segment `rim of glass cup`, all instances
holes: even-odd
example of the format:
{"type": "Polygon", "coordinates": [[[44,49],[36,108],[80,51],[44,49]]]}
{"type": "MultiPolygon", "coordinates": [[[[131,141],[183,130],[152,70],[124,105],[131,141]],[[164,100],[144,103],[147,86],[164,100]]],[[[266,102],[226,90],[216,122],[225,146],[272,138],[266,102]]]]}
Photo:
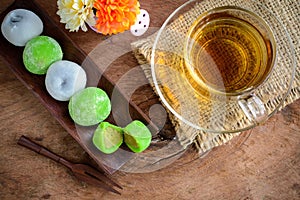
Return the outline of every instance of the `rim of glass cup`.
{"type": "MultiPolygon", "coordinates": [[[[158,81],[155,72],[155,53],[157,45],[159,41],[160,37],[167,26],[176,14],[191,3],[202,2],[198,0],[189,0],[183,4],[173,11],[165,21],[159,30],[156,37],[152,48],[151,55],[151,61],[150,61],[152,80],[153,78],[153,83],[157,93],[159,96],[162,102],[171,113],[177,118],[184,123],[191,127],[202,131],[214,133],[233,133],[245,131],[253,128],[257,126],[256,122],[244,128],[237,129],[233,130],[215,130],[207,129],[193,123],[176,112],[169,103],[168,103],[160,89],[158,81]]],[[[295,74],[295,59],[294,46],[292,42],[291,38],[286,28],[278,17],[275,16],[265,5],[253,0],[248,0],[260,6],[267,11],[270,16],[276,20],[276,22],[280,24],[283,28],[285,32],[284,36],[286,36],[290,47],[292,51],[291,53],[292,59],[292,69],[291,78],[289,82],[289,85],[280,103],[267,117],[262,123],[266,121],[278,111],[278,110],[283,104],[289,93],[290,93],[295,74]]],[[[246,10],[248,9],[242,8],[246,10]]],[[[208,1],[204,0],[202,1],[208,1]]]]}

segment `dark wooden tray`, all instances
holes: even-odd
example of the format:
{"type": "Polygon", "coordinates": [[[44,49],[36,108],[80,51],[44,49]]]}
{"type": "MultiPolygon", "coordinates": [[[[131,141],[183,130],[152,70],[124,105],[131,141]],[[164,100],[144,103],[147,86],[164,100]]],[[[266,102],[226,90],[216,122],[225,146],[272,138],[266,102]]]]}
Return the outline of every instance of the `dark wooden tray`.
{"type": "MultiPolygon", "coordinates": [[[[110,96],[114,89],[114,95],[118,96],[118,101],[113,103],[112,107],[112,111],[118,114],[113,117],[119,117],[118,121],[122,120],[126,122],[131,119],[122,118],[126,114],[122,115],[126,110],[123,105],[129,106],[130,113],[132,119],[138,119],[149,125],[153,135],[157,135],[159,129],[151,121],[147,114],[130,99],[123,94],[120,90],[110,79],[106,74],[103,74],[91,59],[89,59],[85,53],[63,32],[58,25],[56,25],[43,9],[33,1],[23,0],[16,0],[13,4],[4,11],[0,16],[1,23],[6,14],[13,9],[22,8],[30,10],[37,14],[42,20],[44,24],[44,30],[42,34],[52,37],[58,41],[62,48],[64,53],[64,59],[70,60],[80,64],[83,63],[82,67],[84,68],[87,73],[88,81],[88,85],[93,85],[96,83],[92,83],[88,80],[100,80],[96,85],[106,91],[110,96]]],[[[1,34],[0,39],[0,54],[7,63],[7,65],[21,82],[34,94],[53,116],[67,131],[85,150],[93,159],[95,159],[94,154],[86,147],[82,143],[77,133],[75,124],[70,117],[68,111],[68,102],[61,102],[57,101],[50,96],[46,90],[44,80],[46,76],[36,75],[32,74],[26,70],[23,64],[22,57],[23,47],[17,47],[9,43],[1,34]]],[[[114,118],[110,115],[107,121],[114,123],[114,118]]],[[[107,167],[100,164],[101,168],[107,171],[107,167]]]]}

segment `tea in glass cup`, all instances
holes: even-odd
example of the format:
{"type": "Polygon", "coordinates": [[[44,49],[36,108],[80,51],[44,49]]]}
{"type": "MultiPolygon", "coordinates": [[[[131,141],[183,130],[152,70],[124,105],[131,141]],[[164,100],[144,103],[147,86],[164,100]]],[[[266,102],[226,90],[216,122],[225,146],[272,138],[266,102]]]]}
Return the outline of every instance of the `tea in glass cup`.
{"type": "Polygon", "coordinates": [[[211,93],[222,94],[230,97],[242,95],[256,88],[265,81],[272,70],[276,56],[276,47],[272,32],[264,21],[257,15],[249,11],[233,6],[221,7],[209,11],[203,14],[193,23],[188,32],[186,39],[186,45],[184,49],[184,57],[185,61],[184,70],[185,75],[191,86],[200,94],[205,96],[209,94],[211,99],[211,93]]]}

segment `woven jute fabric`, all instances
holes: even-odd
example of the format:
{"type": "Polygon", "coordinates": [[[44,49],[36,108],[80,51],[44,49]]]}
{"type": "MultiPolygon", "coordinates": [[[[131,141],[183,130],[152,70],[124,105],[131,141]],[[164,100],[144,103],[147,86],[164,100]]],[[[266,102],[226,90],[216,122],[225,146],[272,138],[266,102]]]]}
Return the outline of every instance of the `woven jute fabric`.
{"type": "MultiPolygon", "coordinates": [[[[295,52],[288,52],[284,45],[279,44],[281,52],[288,54],[295,54],[296,58],[296,70],[295,77],[290,94],[288,95],[280,109],[296,100],[300,97],[300,57],[299,53],[300,47],[299,43],[300,39],[300,23],[299,19],[300,7],[296,1],[282,0],[284,1],[260,1],[282,21],[283,25],[291,36],[291,42],[293,43],[295,52]]],[[[197,18],[201,14],[209,8],[230,5],[244,7],[245,5],[239,5],[237,1],[231,0],[225,1],[210,1],[206,3],[197,4],[181,16],[166,27],[164,43],[162,45],[165,51],[176,53],[180,51],[184,41],[184,36],[192,24],[197,18]]],[[[183,123],[169,112],[170,119],[174,126],[178,138],[181,144],[185,147],[193,143],[201,154],[217,146],[224,144],[241,133],[227,133],[221,134],[204,132],[193,128],[183,123]]],[[[288,82],[282,75],[289,74],[286,70],[291,69],[292,59],[286,61],[280,66],[278,66],[269,79],[269,84],[265,84],[258,92],[259,97],[264,101],[268,114],[275,108],[285,95],[288,82]]],[[[214,123],[217,129],[228,129],[229,124],[234,128],[238,128],[249,125],[249,121],[241,111],[239,107],[235,104],[226,103],[225,108],[221,105],[213,111],[213,115],[221,115],[226,117],[220,121],[216,120],[214,123]],[[225,114],[228,110],[232,111],[230,115],[225,114]]],[[[135,55],[142,67],[146,76],[152,85],[152,80],[150,64],[151,54],[152,49],[157,33],[147,38],[137,41],[132,44],[135,55]]],[[[182,58],[173,56],[168,63],[167,54],[165,56],[164,65],[174,66],[183,64],[182,58]]],[[[279,42],[285,40],[290,40],[286,37],[284,29],[278,28],[276,37],[280,38],[279,42]]],[[[178,93],[183,93],[187,99],[187,94],[191,94],[185,89],[189,87],[183,86],[178,89],[178,93]]],[[[201,107],[195,107],[195,109],[206,110],[203,106],[208,106],[203,102],[195,102],[201,107]]],[[[263,12],[258,3],[256,8],[259,12],[263,12]]],[[[195,97],[190,97],[189,102],[195,101],[195,97]]],[[[208,119],[203,119],[203,124],[208,123],[208,119]]],[[[195,116],[188,116],[192,119],[195,116]]],[[[246,5],[249,1],[244,1],[246,5]]]]}

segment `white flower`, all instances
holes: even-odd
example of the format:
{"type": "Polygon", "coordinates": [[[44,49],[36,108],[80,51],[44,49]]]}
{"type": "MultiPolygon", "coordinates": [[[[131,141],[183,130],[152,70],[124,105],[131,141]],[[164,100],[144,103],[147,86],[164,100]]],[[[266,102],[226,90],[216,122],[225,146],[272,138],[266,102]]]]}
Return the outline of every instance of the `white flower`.
{"type": "Polygon", "coordinates": [[[76,31],[77,32],[80,27],[83,31],[87,31],[86,23],[87,23],[92,26],[95,25],[95,22],[93,10],[92,11],[94,0],[58,0],[57,3],[58,9],[57,13],[60,17],[61,21],[59,22],[67,24],[65,26],[66,29],[70,29],[70,32],[76,31]]]}

